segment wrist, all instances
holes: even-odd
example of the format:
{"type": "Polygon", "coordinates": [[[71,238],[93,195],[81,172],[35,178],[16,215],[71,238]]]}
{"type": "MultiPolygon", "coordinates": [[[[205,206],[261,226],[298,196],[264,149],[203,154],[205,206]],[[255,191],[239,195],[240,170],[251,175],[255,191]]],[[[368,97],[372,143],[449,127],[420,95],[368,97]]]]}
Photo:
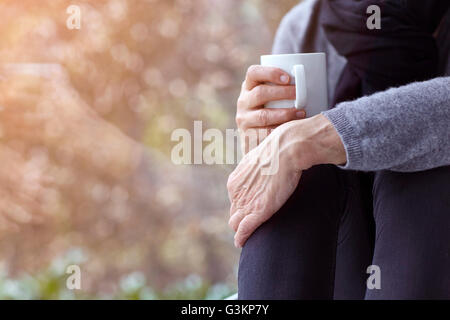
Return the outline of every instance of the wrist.
{"type": "Polygon", "coordinates": [[[297,156],[297,160],[301,154],[302,162],[300,165],[308,168],[315,165],[324,164],[329,164],[342,165],[346,163],[346,152],[344,146],[340,137],[333,125],[326,117],[320,114],[304,120],[299,120],[294,124],[295,135],[297,143],[295,143],[294,152],[297,156]]]}

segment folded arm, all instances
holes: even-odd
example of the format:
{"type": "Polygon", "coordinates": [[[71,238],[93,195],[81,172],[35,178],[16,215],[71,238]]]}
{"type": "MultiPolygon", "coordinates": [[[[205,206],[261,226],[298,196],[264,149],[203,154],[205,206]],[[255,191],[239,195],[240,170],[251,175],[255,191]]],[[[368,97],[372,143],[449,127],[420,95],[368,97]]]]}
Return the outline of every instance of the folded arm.
{"type": "Polygon", "coordinates": [[[236,231],[235,245],[241,247],[256,228],[271,217],[285,202],[295,189],[301,177],[302,171],[319,164],[344,164],[345,169],[372,171],[385,169],[403,171],[419,171],[450,164],[450,77],[415,83],[403,87],[392,89],[353,101],[340,104],[335,108],[313,117],[303,120],[293,120],[279,126],[257,147],[246,154],[229,178],[227,186],[231,203],[229,224],[236,231]],[[263,174],[264,166],[268,163],[267,159],[278,159],[279,168],[274,174],[268,175],[263,174]],[[274,151],[272,145],[278,146],[274,151]]]}
{"type": "Polygon", "coordinates": [[[348,163],[342,168],[355,170],[372,171],[386,169],[398,171],[420,171],[450,164],[450,77],[443,77],[423,82],[413,83],[399,88],[395,88],[350,102],[341,103],[335,108],[322,113],[330,120],[340,137],[345,148],[348,163]]]}

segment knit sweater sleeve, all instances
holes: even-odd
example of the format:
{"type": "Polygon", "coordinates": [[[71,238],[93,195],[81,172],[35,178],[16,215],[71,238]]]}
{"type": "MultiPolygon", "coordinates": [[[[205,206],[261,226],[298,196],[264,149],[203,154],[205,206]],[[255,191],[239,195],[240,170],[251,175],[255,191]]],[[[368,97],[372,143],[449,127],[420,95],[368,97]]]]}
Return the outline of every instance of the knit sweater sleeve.
{"type": "Polygon", "coordinates": [[[385,169],[405,172],[425,170],[450,164],[450,77],[441,77],[429,81],[412,83],[398,88],[394,88],[349,102],[344,102],[332,109],[322,113],[332,122],[343,142],[347,156],[347,162],[343,168],[353,170],[372,171],[385,169]]]}

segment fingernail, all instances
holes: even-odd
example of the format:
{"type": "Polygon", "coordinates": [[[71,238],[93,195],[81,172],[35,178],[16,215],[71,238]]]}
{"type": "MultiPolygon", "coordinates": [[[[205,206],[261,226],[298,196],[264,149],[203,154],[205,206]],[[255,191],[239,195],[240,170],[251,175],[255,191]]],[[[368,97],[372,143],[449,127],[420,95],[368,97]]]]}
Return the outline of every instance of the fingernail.
{"type": "Polygon", "coordinates": [[[287,75],[283,75],[280,77],[280,81],[283,83],[288,83],[289,81],[289,77],[287,75]]]}
{"type": "Polygon", "coordinates": [[[306,114],[305,111],[301,110],[301,111],[296,112],[296,117],[299,119],[305,118],[306,114]]]}

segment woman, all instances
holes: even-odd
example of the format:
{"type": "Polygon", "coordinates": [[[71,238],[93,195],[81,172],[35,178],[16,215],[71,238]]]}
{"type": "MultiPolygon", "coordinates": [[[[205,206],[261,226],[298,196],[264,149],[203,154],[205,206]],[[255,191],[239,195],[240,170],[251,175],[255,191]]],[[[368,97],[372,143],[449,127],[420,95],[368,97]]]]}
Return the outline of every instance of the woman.
{"type": "Polygon", "coordinates": [[[307,120],[299,120],[303,115],[294,109],[272,110],[260,108],[267,101],[293,98],[295,93],[281,70],[258,66],[250,68],[239,99],[236,121],[243,132],[251,128],[276,128],[259,146],[247,154],[229,178],[228,187],[232,204],[230,226],[237,231],[235,241],[237,246],[244,245],[239,268],[239,299],[300,299],[304,298],[371,299],[450,299],[450,160],[450,81],[448,68],[450,15],[446,1],[342,1],[326,1],[308,0],[298,6],[283,20],[275,41],[274,53],[326,51],[328,57],[330,97],[335,108],[307,120]],[[279,139],[280,172],[272,176],[261,176],[261,164],[253,160],[266,152],[273,139],[279,139]],[[381,30],[367,30],[365,8],[375,3],[381,7],[381,30]],[[367,271],[372,264],[380,271],[381,286],[366,288],[367,271]],[[281,85],[274,88],[262,84],[268,81],[281,85]]]}

